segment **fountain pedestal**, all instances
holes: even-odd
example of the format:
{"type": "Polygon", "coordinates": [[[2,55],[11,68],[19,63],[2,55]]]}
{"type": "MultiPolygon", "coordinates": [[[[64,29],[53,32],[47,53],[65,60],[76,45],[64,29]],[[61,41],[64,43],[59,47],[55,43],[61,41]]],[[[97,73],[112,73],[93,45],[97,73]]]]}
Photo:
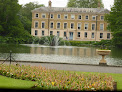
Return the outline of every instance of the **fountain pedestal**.
{"type": "Polygon", "coordinates": [[[96,50],[97,54],[101,55],[102,57],[102,58],[99,63],[99,65],[106,66],[107,64],[106,60],[104,59],[106,55],[109,55],[111,51],[112,50],[96,50]]]}

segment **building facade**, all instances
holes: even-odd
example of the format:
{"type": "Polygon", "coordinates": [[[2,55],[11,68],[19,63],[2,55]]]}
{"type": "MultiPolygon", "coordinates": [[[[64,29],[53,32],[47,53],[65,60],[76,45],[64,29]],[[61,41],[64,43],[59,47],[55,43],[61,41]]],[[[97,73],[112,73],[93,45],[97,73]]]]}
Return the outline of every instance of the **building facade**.
{"type": "Polygon", "coordinates": [[[109,12],[107,9],[99,8],[67,8],[55,7],[51,7],[51,1],[49,1],[49,6],[47,7],[43,7],[37,8],[33,10],[32,11],[32,22],[31,35],[40,37],[53,35],[58,36],[64,39],[68,40],[85,41],[100,41],[103,39],[105,40],[113,38],[112,37],[111,33],[108,29],[107,31],[107,22],[104,21],[104,17],[106,13],[110,13],[109,12]]]}

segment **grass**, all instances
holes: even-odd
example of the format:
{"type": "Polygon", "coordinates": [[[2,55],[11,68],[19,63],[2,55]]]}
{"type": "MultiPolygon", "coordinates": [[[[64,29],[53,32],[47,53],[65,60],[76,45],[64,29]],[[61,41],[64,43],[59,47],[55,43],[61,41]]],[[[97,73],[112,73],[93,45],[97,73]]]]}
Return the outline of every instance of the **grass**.
{"type": "Polygon", "coordinates": [[[36,82],[30,81],[17,79],[11,78],[10,78],[3,76],[0,75],[0,89],[30,89],[33,85],[34,87],[34,84],[38,83],[36,82]]]}

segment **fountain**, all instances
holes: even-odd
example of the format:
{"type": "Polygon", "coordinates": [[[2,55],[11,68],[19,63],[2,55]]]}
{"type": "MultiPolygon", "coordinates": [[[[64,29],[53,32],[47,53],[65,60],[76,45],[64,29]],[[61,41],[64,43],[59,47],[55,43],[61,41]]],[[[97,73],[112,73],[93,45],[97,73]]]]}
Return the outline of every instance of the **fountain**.
{"type": "Polygon", "coordinates": [[[65,41],[61,38],[60,38],[57,36],[52,35],[50,36],[46,36],[41,38],[39,44],[44,45],[53,46],[57,46],[62,45],[66,46],[66,45],[65,41]]]}
{"type": "Polygon", "coordinates": [[[97,54],[102,55],[102,59],[100,60],[99,65],[107,65],[107,63],[105,59],[104,58],[105,56],[110,54],[111,50],[96,50],[97,54]]]}

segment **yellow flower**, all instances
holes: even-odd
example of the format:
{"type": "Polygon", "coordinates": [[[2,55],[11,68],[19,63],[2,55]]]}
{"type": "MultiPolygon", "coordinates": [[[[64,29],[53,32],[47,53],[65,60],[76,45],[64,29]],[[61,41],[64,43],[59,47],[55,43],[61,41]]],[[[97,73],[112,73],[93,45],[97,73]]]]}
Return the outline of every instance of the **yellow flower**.
{"type": "Polygon", "coordinates": [[[35,75],[32,76],[35,77],[35,75]]]}
{"type": "Polygon", "coordinates": [[[54,82],[52,82],[53,87],[54,86],[54,82]]]}
{"type": "Polygon", "coordinates": [[[93,83],[92,86],[93,88],[95,85],[95,83],[93,83]]]}
{"type": "Polygon", "coordinates": [[[84,81],[84,78],[81,78],[82,81],[84,81]]]}

